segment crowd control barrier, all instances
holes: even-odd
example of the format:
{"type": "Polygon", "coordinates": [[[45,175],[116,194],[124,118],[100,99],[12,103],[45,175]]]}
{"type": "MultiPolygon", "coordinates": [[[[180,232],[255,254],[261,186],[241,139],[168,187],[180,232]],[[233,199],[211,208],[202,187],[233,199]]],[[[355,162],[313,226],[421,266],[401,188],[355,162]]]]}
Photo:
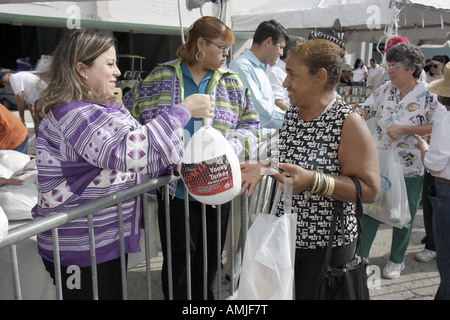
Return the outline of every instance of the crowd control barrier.
{"type": "MultiPolygon", "coordinates": [[[[147,196],[150,191],[163,188],[168,195],[168,184],[180,178],[173,176],[162,176],[154,179],[148,179],[138,185],[113,193],[62,212],[59,212],[41,219],[31,220],[17,227],[10,229],[8,233],[0,242],[0,252],[9,251],[10,274],[11,284],[2,283],[3,290],[10,290],[4,288],[12,288],[14,300],[23,300],[23,289],[24,285],[19,268],[17,248],[21,243],[47,230],[52,230],[55,262],[55,299],[63,300],[58,243],[58,227],[81,217],[87,217],[89,224],[89,229],[93,291],[93,298],[98,300],[98,292],[95,247],[92,219],[94,213],[107,207],[116,206],[119,223],[120,243],[120,255],[122,279],[122,293],[123,299],[128,300],[127,268],[125,256],[122,216],[122,202],[143,194],[144,210],[144,225],[143,232],[144,246],[140,248],[144,253],[144,261],[146,269],[147,289],[146,295],[148,299],[153,300],[152,289],[151,261],[152,249],[156,245],[150,241],[150,214],[154,214],[149,209],[147,196]]],[[[250,199],[245,194],[234,199],[230,208],[228,231],[225,247],[230,251],[225,254],[230,261],[229,265],[230,279],[229,291],[222,295],[221,280],[224,276],[225,268],[221,268],[222,260],[222,254],[217,255],[218,270],[222,272],[221,277],[217,277],[216,299],[221,300],[232,297],[237,287],[239,276],[239,268],[249,222],[249,218],[253,213],[268,212],[274,181],[266,175],[250,199]],[[235,225],[240,225],[237,231],[235,225]]],[[[171,277],[171,253],[169,249],[167,259],[169,274],[169,300],[173,297],[173,285],[171,277]]],[[[188,269],[190,271],[190,250],[186,250],[186,258],[188,269]]],[[[170,225],[166,228],[169,230],[167,238],[168,248],[170,248],[170,225]]],[[[190,280],[188,276],[187,295],[190,300],[190,280]]],[[[220,231],[220,223],[218,223],[217,232],[218,240],[221,236],[220,231]]],[[[189,219],[189,213],[185,205],[185,219],[189,219]]],[[[168,213],[168,199],[166,205],[166,222],[168,213]]],[[[204,251],[206,249],[206,242],[203,238],[204,251]]],[[[186,241],[186,247],[189,248],[189,241],[186,241]]],[[[206,280],[204,291],[206,297],[206,280]]],[[[205,269],[204,274],[205,280],[207,271],[205,269]]],[[[187,226],[185,231],[190,232],[187,226]]],[[[189,234],[185,237],[189,240],[189,234]]],[[[38,255],[36,246],[36,255],[38,255]]]]}

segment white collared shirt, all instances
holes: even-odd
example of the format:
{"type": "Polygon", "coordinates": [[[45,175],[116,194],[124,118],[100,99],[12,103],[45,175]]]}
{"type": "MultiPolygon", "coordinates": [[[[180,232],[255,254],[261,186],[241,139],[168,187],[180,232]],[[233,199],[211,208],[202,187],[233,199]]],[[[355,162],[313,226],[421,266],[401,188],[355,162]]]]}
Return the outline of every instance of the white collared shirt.
{"type": "Polygon", "coordinates": [[[287,89],[282,85],[287,75],[286,68],[286,64],[282,59],[278,59],[277,63],[271,66],[268,71],[268,75],[274,95],[275,101],[280,99],[288,105],[290,105],[290,101],[289,96],[287,89]]]}
{"type": "Polygon", "coordinates": [[[243,83],[251,92],[253,103],[259,115],[261,132],[263,135],[273,133],[276,129],[280,129],[284,120],[285,112],[275,105],[274,95],[272,89],[267,73],[267,65],[259,61],[259,59],[248,48],[244,50],[243,54],[231,61],[229,68],[236,72],[243,83]]]}

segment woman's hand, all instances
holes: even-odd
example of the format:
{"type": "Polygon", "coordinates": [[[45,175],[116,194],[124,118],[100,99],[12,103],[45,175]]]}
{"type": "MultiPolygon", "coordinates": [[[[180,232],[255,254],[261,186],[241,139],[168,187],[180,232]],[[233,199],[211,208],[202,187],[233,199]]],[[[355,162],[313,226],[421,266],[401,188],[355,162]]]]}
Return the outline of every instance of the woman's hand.
{"type": "Polygon", "coordinates": [[[242,181],[242,187],[239,196],[243,194],[247,189],[248,191],[247,197],[251,197],[252,194],[255,188],[260,181],[264,175],[274,173],[274,170],[270,168],[259,162],[257,163],[250,163],[246,162],[246,163],[240,165],[241,169],[242,181]]]}
{"type": "Polygon", "coordinates": [[[214,118],[214,111],[215,101],[211,99],[211,96],[206,94],[193,94],[185,99],[182,103],[189,108],[191,112],[193,117],[198,118],[214,118]]]}
{"type": "Polygon", "coordinates": [[[298,194],[302,192],[312,186],[314,177],[314,171],[305,169],[297,165],[286,163],[280,163],[279,165],[280,169],[287,172],[282,173],[278,173],[274,174],[274,178],[280,183],[282,188],[284,189],[284,184],[289,172],[289,175],[292,179],[292,194],[298,194]]]}
{"type": "Polygon", "coordinates": [[[392,141],[395,141],[401,138],[404,134],[403,130],[403,126],[397,125],[392,125],[392,126],[388,128],[386,132],[392,141]]]}
{"type": "Polygon", "coordinates": [[[426,137],[422,137],[416,134],[414,135],[417,140],[417,143],[415,145],[421,152],[425,152],[427,151],[429,146],[427,142],[427,141],[424,140],[428,138],[426,137]]]}

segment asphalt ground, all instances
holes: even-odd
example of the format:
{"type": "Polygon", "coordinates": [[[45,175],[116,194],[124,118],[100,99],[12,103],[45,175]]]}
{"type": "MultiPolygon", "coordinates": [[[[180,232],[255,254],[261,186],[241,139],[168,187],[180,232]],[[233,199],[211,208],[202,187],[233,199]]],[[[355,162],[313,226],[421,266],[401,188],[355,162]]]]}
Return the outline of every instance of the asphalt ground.
{"type": "MultiPolygon", "coordinates": [[[[415,255],[424,249],[424,245],[420,243],[425,234],[422,208],[419,208],[415,221],[410,243],[405,256],[405,269],[402,271],[401,276],[395,279],[387,279],[382,276],[382,270],[387,261],[388,263],[392,236],[392,227],[381,224],[372,247],[369,260],[372,273],[369,277],[368,285],[369,284],[371,300],[433,300],[439,284],[440,279],[435,260],[426,263],[422,263],[415,260],[415,255]]],[[[140,300],[147,299],[147,292],[145,264],[140,264],[129,270],[128,277],[129,299],[134,300],[140,300]]],[[[161,291],[160,276],[160,270],[162,259],[161,255],[152,259],[152,299],[158,300],[163,298],[161,291]]],[[[227,298],[230,294],[230,286],[229,281],[225,279],[223,270],[221,283],[222,291],[222,299],[227,298]]]]}

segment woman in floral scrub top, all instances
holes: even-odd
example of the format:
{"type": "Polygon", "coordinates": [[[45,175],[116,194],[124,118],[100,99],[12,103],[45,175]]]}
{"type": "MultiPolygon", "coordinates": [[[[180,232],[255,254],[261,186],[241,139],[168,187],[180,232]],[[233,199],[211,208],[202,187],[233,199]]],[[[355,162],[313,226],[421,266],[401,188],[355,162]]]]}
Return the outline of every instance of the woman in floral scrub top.
{"type": "MultiPolygon", "coordinates": [[[[388,278],[397,278],[405,267],[404,258],[409,241],[414,220],[421,197],[424,171],[419,149],[415,147],[416,140],[414,134],[423,135],[431,133],[432,124],[440,112],[446,112],[445,107],[438,103],[436,95],[429,91],[426,83],[418,81],[423,67],[424,56],[418,47],[404,43],[400,43],[391,48],[387,53],[388,71],[391,80],[376,90],[366,101],[360,110],[368,119],[376,115],[378,109],[380,113],[376,125],[376,132],[374,136],[378,149],[387,149],[392,145],[398,153],[402,167],[406,185],[410,210],[411,220],[404,228],[393,228],[393,235],[390,258],[388,263],[383,270],[383,275],[388,278]]],[[[364,214],[363,219],[363,241],[364,257],[367,258],[379,225],[379,221],[364,214]]]]}

